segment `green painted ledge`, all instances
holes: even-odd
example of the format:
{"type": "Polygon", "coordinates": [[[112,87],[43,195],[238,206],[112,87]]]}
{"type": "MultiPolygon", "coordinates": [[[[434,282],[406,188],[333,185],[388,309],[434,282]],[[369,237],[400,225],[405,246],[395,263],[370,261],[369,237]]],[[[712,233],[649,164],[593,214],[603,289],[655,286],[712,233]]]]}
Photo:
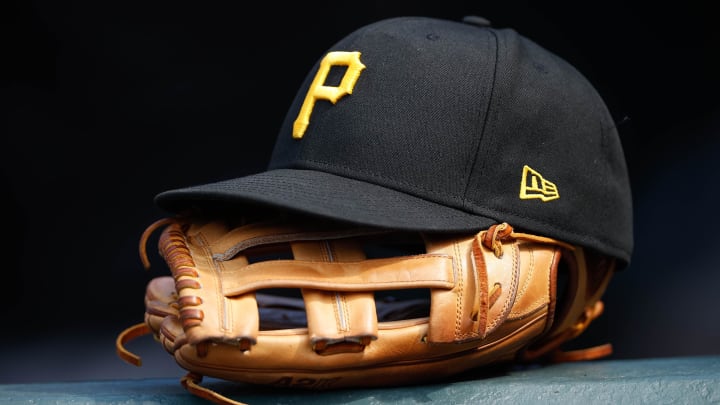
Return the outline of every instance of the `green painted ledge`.
{"type": "MultiPolygon", "coordinates": [[[[202,385],[212,388],[233,399],[251,404],[491,404],[720,404],[720,356],[687,357],[597,361],[559,364],[532,368],[508,370],[489,375],[477,376],[467,375],[460,380],[421,386],[375,389],[356,389],[332,391],[308,391],[286,390],[238,384],[207,378],[202,385]]],[[[178,379],[162,378],[147,379],[106,380],[81,382],[0,385],[0,404],[87,404],[91,405],[104,404],[208,404],[183,389],[178,379]]]]}

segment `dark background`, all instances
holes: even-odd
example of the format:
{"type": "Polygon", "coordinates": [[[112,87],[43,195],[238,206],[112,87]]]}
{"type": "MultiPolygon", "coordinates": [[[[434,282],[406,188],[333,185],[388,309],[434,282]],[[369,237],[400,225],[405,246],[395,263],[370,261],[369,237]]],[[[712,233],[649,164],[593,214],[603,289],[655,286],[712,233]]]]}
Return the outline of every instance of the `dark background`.
{"type": "Polygon", "coordinates": [[[543,6],[527,2],[449,1],[425,5],[382,2],[299,2],[302,6],[255,2],[7,1],[0,4],[1,123],[2,279],[0,350],[0,383],[56,381],[184,375],[165,351],[149,337],[130,346],[146,360],[142,369],[127,365],[115,356],[114,338],[124,328],[143,319],[144,286],[150,278],[164,273],[157,257],[150,256],[159,269],[142,270],[137,251],[139,236],[148,224],[166,214],[153,205],[154,194],[168,189],[244,175],[264,169],[284,114],[308,70],[329,46],[356,28],[382,18],[403,15],[425,15],[458,20],[468,14],[485,16],[497,27],[512,27],[573,63],[599,89],[620,127],[633,187],[636,249],[631,266],[614,278],[605,297],[606,311],[580,339],[588,344],[613,343],[615,359],[720,354],[720,317],[717,302],[720,271],[717,204],[720,149],[720,30],[709,3],[681,2],[665,7],[623,2],[569,2],[543,6]]]}

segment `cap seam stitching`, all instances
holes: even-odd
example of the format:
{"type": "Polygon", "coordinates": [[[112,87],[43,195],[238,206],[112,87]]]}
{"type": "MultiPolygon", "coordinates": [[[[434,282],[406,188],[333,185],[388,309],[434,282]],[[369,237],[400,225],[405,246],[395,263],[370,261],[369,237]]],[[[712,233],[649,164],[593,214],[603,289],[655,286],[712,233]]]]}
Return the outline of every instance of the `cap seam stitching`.
{"type": "Polygon", "coordinates": [[[497,78],[497,70],[499,58],[499,43],[497,35],[493,30],[489,29],[487,31],[492,35],[495,40],[495,60],[493,66],[492,79],[489,99],[485,111],[485,117],[482,123],[482,126],[480,138],[476,146],[475,157],[467,170],[467,180],[461,196],[461,202],[464,208],[469,203],[467,199],[467,194],[471,184],[471,178],[476,165],[481,164],[479,173],[484,173],[485,161],[479,162],[479,155],[482,149],[481,146],[484,142],[487,127],[490,120],[490,116],[491,106],[494,100],[495,94],[495,89],[497,78]]]}

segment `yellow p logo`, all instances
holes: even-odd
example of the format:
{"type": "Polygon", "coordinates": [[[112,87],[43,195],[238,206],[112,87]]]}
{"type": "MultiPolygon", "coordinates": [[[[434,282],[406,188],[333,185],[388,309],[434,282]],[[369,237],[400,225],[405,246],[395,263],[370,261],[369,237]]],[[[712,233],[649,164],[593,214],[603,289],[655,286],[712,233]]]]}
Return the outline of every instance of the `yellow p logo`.
{"type": "Polygon", "coordinates": [[[302,138],[309,123],[310,116],[314,107],[316,100],[321,99],[328,100],[334,104],[342,97],[348,94],[351,94],[361,72],[365,67],[360,60],[360,52],[345,52],[337,51],[328,53],[321,61],[319,69],[312,82],[293,126],[293,138],[298,139],[302,138]],[[334,66],[348,66],[340,84],[336,87],[323,85],[330,70],[334,66]]]}

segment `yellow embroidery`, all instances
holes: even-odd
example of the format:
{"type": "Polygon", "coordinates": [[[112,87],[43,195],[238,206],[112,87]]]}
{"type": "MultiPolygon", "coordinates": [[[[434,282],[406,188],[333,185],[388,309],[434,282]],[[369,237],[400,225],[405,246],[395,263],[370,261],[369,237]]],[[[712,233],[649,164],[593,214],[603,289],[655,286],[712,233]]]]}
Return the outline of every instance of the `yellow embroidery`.
{"type": "Polygon", "coordinates": [[[543,178],[540,173],[525,165],[523,169],[519,198],[522,199],[531,199],[536,198],[545,202],[559,198],[559,193],[556,185],[553,183],[543,178]]]}
{"type": "Polygon", "coordinates": [[[321,62],[319,69],[314,78],[309,88],[302,106],[293,126],[293,138],[298,139],[302,138],[309,123],[309,119],[315,104],[315,100],[322,99],[328,100],[334,104],[342,97],[348,94],[351,94],[361,72],[365,67],[360,60],[360,52],[345,52],[337,51],[328,53],[321,62]],[[347,66],[347,69],[338,87],[323,85],[332,66],[347,66]]]}

